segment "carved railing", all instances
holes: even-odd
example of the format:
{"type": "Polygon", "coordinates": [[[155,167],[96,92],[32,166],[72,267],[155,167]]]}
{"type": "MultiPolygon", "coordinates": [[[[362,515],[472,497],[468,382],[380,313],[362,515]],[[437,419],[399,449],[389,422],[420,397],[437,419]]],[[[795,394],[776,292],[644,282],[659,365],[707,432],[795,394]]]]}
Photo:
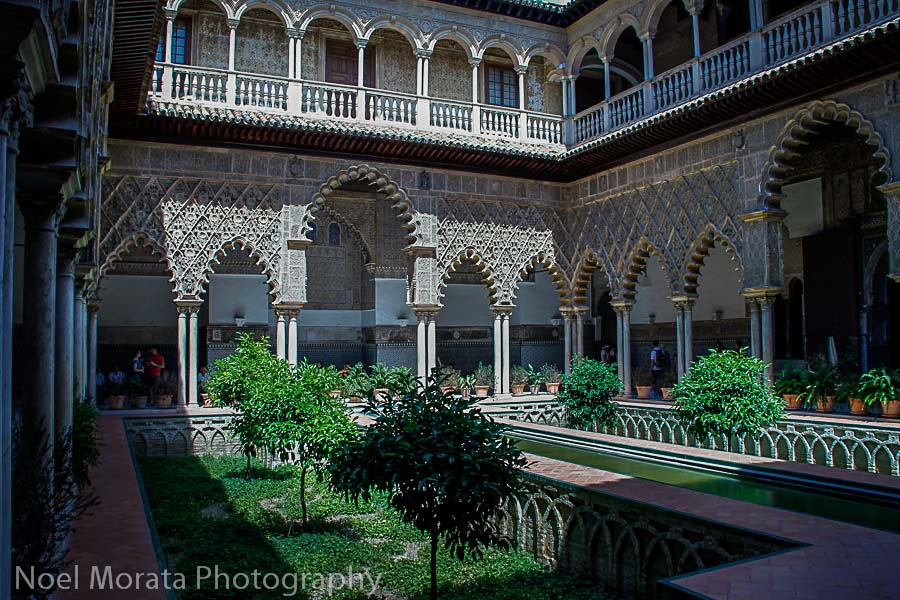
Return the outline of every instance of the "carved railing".
{"type": "Polygon", "coordinates": [[[651,87],[656,110],[661,110],[680,103],[692,96],[694,91],[694,83],[693,79],[694,63],[688,63],[669,70],[653,80],[651,87]]]}
{"type": "Polygon", "coordinates": [[[739,39],[704,55],[699,61],[700,69],[700,91],[705,92],[716,89],[744,77],[749,73],[751,68],[750,51],[750,39],[739,39]]]}
{"type": "Polygon", "coordinates": [[[201,69],[186,67],[180,67],[173,70],[171,96],[180,99],[211,103],[223,103],[227,101],[227,82],[228,76],[227,72],[207,69],[201,69]]]}
{"type": "MultiPolygon", "coordinates": [[[[855,424],[846,421],[830,423],[825,419],[813,422],[788,417],[779,421],[771,427],[741,437],[712,436],[706,439],[700,439],[686,431],[671,409],[665,408],[628,406],[619,404],[616,425],[596,430],[601,433],[636,439],[733,452],[746,455],[900,476],[900,428],[863,423],[855,424]]],[[[543,401],[497,407],[492,414],[515,420],[557,426],[566,426],[565,410],[554,402],[543,401]]]]}
{"type": "Polygon", "coordinates": [[[412,125],[416,125],[417,100],[414,95],[402,94],[394,92],[380,91],[366,91],[367,120],[412,125]]]}
{"type": "Polygon", "coordinates": [[[560,117],[549,115],[526,114],[527,130],[527,136],[529,140],[536,140],[545,141],[554,144],[558,144],[563,143],[563,119],[560,117]]]}
{"type": "Polygon", "coordinates": [[[356,107],[358,96],[356,88],[331,84],[304,84],[302,88],[300,109],[304,114],[338,118],[355,119],[357,114],[356,107]]]}
{"type": "Polygon", "coordinates": [[[501,137],[516,138],[519,136],[519,112],[512,110],[508,110],[493,108],[482,107],[480,112],[481,116],[481,123],[480,130],[484,133],[501,137]]]}
{"type": "Polygon", "coordinates": [[[287,109],[288,80],[271,77],[263,77],[239,75],[236,80],[235,104],[239,106],[246,106],[282,110],[287,109]]]}
{"type": "Polygon", "coordinates": [[[473,108],[471,104],[442,100],[436,100],[432,99],[430,103],[430,125],[434,128],[468,132],[472,131],[472,122],[473,108]]]}

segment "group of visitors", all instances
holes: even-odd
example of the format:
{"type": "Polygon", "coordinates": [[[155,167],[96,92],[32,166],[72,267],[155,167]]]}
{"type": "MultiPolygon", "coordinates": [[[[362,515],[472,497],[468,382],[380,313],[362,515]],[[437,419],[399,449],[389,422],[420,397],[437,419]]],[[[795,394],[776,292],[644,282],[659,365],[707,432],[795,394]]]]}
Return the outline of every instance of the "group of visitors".
{"type": "Polygon", "coordinates": [[[150,347],[146,361],[141,350],[136,351],[131,361],[130,373],[126,375],[118,363],[108,373],[104,373],[102,369],[98,368],[95,378],[95,397],[99,399],[111,395],[122,394],[127,380],[144,385],[152,397],[160,393],[167,380],[166,364],[164,356],[154,347],[150,347]]]}

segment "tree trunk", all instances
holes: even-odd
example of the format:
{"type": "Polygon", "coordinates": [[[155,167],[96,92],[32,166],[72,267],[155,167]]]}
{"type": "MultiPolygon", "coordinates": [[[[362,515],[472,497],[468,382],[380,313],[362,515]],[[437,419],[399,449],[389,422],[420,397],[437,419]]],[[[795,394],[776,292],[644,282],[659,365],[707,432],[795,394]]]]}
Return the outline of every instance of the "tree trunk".
{"type": "Polygon", "coordinates": [[[247,453],[246,456],[247,460],[245,477],[249,480],[250,479],[251,467],[251,457],[250,453],[247,453]]]}
{"type": "Polygon", "coordinates": [[[436,558],[438,543],[438,536],[436,531],[431,533],[430,573],[431,581],[431,600],[437,600],[438,596],[437,581],[436,558]]]}
{"type": "Polygon", "coordinates": [[[303,466],[301,469],[301,479],[300,483],[301,487],[300,494],[301,499],[302,517],[302,522],[304,526],[307,524],[307,508],[305,492],[307,466],[303,466]]]}

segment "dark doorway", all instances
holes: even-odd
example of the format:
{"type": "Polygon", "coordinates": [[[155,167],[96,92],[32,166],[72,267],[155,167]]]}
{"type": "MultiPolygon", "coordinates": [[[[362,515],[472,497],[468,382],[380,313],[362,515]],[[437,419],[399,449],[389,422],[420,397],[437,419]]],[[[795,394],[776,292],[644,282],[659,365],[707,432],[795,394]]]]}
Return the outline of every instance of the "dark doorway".
{"type": "Polygon", "coordinates": [[[804,342],[803,287],[803,283],[798,279],[793,279],[788,286],[788,350],[788,358],[799,359],[805,358],[804,342]]]}
{"type": "MultiPolygon", "coordinates": [[[[340,40],[328,39],[326,43],[326,82],[353,86],[357,85],[358,71],[358,51],[352,43],[340,40]]],[[[364,55],[364,86],[373,88],[375,84],[375,54],[374,47],[369,47],[364,55]]]]}

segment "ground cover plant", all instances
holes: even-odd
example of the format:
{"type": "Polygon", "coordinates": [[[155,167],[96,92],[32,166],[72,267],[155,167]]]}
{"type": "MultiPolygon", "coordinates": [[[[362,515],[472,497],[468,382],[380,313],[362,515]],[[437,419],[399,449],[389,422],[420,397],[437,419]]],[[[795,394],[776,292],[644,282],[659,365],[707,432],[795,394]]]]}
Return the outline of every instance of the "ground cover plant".
{"type": "MultiPolygon", "coordinates": [[[[249,479],[245,477],[245,460],[239,456],[207,457],[149,458],[139,461],[149,503],[170,571],[193,574],[200,565],[218,565],[222,573],[248,572],[346,574],[351,566],[355,572],[367,568],[373,579],[380,576],[376,595],[367,595],[372,589],[333,589],[331,595],[301,589],[293,598],[326,598],[338,600],[370,598],[419,600],[429,597],[429,545],[427,536],[411,525],[403,523],[396,512],[387,507],[385,495],[375,492],[370,499],[352,503],[329,489],[329,481],[308,481],[309,522],[303,526],[300,505],[300,478],[297,468],[285,465],[269,470],[254,458],[249,479]]],[[[525,597],[531,600],[594,600],[607,597],[587,582],[553,572],[525,554],[488,548],[481,560],[458,559],[442,547],[436,553],[440,596],[443,600],[518,600],[525,597]]],[[[255,591],[202,589],[175,590],[178,599],[284,599],[285,589],[255,591]]]]}

